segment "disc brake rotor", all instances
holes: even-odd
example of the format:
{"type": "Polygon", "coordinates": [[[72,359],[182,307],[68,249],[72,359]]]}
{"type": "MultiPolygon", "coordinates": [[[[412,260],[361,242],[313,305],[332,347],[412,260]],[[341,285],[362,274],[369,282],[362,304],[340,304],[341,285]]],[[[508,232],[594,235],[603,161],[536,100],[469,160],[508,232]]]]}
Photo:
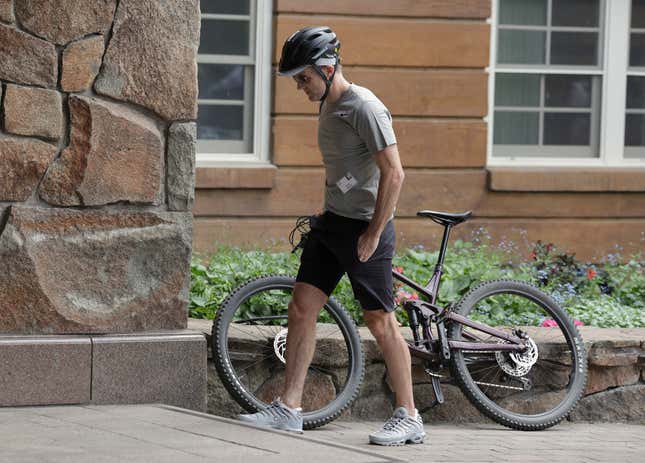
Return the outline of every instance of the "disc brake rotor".
{"type": "MultiPolygon", "coordinates": [[[[537,346],[533,340],[529,338],[526,338],[527,348],[524,352],[506,352],[498,351],[494,354],[499,365],[506,374],[515,377],[525,376],[530,370],[533,365],[537,362],[538,356],[538,351],[537,346]]],[[[508,343],[505,341],[500,341],[500,343],[508,343]]]]}
{"type": "Polygon", "coordinates": [[[284,328],[279,332],[275,336],[273,344],[275,354],[282,363],[286,364],[285,356],[286,350],[286,344],[288,329],[284,328]]]}

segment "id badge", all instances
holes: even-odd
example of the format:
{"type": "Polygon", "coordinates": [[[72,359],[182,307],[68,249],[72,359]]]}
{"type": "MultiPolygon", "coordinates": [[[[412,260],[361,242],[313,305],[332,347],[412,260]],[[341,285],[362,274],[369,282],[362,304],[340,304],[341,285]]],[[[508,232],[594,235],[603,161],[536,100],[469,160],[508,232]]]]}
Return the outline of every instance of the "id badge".
{"type": "Polygon", "coordinates": [[[355,186],[359,182],[349,172],[339,180],[336,184],[343,194],[345,194],[355,186]]]}

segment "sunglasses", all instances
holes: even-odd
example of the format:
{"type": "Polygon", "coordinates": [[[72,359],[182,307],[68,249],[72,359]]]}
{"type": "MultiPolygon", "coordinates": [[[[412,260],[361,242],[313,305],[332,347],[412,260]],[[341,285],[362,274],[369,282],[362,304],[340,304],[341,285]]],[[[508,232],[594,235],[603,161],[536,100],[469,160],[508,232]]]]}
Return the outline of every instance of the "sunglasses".
{"type": "Polygon", "coordinates": [[[308,76],[303,74],[299,74],[294,76],[293,75],[293,80],[298,84],[303,85],[307,85],[310,81],[311,83],[311,77],[308,76]]]}

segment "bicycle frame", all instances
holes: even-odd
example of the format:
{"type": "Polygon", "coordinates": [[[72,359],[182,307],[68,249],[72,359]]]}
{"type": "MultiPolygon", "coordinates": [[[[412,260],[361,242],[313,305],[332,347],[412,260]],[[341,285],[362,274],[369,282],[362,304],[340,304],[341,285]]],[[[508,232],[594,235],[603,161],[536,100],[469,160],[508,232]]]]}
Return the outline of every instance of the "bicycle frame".
{"type": "MultiPolygon", "coordinates": [[[[440,251],[432,277],[424,288],[420,285],[393,269],[393,277],[422,294],[427,298],[429,302],[418,300],[409,300],[404,303],[404,308],[408,314],[415,344],[408,344],[411,355],[432,361],[450,360],[450,350],[523,352],[526,348],[523,339],[469,319],[461,315],[452,312],[452,303],[445,308],[435,305],[443,270],[443,264],[450,232],[452,225],[444,224],[444,231],[440,251]],[[493,336],[507,342],[503,344],[448,340],[444,323],[445,319],[468,326],[474,329],[493,336]],[[434,339],[430,326],[431,322],[436,324],[438,339],[434,339]],[[422,327],[423,340],[419,339],[418,326],[422,327]]],[[[476,342],[476,337],[464,332],[462,336],[476,342]]]]}

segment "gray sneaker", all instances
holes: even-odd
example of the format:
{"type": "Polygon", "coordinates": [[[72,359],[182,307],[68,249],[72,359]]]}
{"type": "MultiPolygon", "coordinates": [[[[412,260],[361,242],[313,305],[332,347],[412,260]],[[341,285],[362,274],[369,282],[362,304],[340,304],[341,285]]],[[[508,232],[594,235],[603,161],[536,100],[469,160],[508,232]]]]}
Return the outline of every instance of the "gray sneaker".
{"type": "Polygon", "coordinates": [[[426,435],[423,425],[423,421],[420,414],[415,409],[416,418],[409,415],[407,411],[404,407],[400,407],[395,410],[393,415],[383,426],[380,430],[369,435],[369,440],[371,444],[390,446],[399,446],[407,443],[422,444],[426,435]]]}
{"type": "Polygon", "coordinates": [[[303,421],[301,409],[292,409],[288,407],[277,398],[268,406],[265,409],[253,414],[242,414],[238,416],[239,420],[261,427],[266,427],[300,433],[303,433],[303,421]]]}

